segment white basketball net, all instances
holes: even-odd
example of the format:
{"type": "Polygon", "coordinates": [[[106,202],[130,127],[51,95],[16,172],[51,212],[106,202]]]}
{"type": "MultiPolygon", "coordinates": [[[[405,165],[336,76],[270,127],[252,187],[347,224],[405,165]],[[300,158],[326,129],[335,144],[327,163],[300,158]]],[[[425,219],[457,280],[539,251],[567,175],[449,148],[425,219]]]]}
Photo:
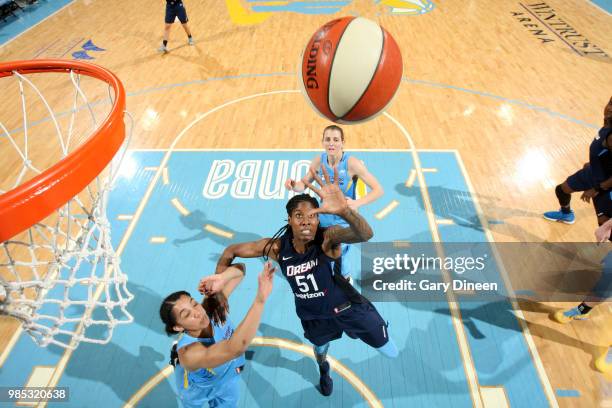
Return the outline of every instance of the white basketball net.
{"type": "MultiPolygon", "coordinates": [[[[116,324],[131,323],[133,319],[126,307],[133,297],[127,288],[127,277],[121,270],[118,257],[113,247],[109,222],[106,215],[108,196],[129,139],[129,134],[126,143],[113,162],[86,188],[53,214],[23,233],[0,244],[0,312],[21,320],[22,328],[41,346],[52,344],[73,349],[82,341],[105,344],[109,342],[116,324]]],[[[54,112],[38,87],[28,78],[17,73],[3,80],[10,80],[20,97],[13,99],[13,106],[20,100],[23,116],[18,127],[13,118],[3,118],[0,106],[0,154],[3,173],[7,165],[14,169],[14,177],[0,183],[0,195],[18,186],[74,150],[102,123],[95,118],[100,107],[109,112],[114,97],[112,88],[103,81],[83,76],[70,71],[70,75],[57,73],[73,83],[74,95],[66,102],[67,91],[58,98],[68,104],[62,114],[54,112]],[[97,81],[97,88],[104,87],[103,98],[92,103],[85,96],[81,82],[97,81]],[[42,119],[35,123],[28,116],[28,111],[36,108],[42,119]],[[35,96],[37,103],[29,102],[28,93],[35,96]],[[85,122],[78,119],[82,114],[89,118],[85,122]],[[47,126],[47,132],[37,132],[47,126]],[[15,169],[16,163],[20,163],[21,169],[15,169]]],[[[58,83],[47,80],[41,87],[57,92],[58,83]]],[[[27,76],[43,80],[46,73],[27,76]]]]}

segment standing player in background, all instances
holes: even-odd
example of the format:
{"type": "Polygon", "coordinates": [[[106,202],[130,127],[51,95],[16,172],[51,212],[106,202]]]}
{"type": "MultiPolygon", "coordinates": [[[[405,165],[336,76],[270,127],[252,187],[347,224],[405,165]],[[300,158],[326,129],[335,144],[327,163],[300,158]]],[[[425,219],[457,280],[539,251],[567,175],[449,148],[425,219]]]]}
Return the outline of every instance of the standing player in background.
{"type": "Polygon", "coordinates": [[[217,274],[226,269],[236,257],[249,258],[268,257],[278,262],[293,291],[296,311],[304,330],[304,336],[312,343],[320,374],[320,392],[326,396],[332,394],[333,386],[329,363],[326,357],[330,342],[340,338],[345,333],[352,338],[358,338],[387,357],[397,357],[398,350],[388,334],[388,325],[372,304],[355,290],[333,265],[341,256],[341,244],[365,242],[373,236],[372,230],[365,219],[349,206],[346,199],[338,185],[338,171],[334,167],[334,182],[330,183],[330,177],[324,167],[325,184],[316,174],[312,177],[319,183],[320,189],[313,186],[306,180],[305,185],[322,198],[321,208],[316,199],[307,194],[296,195],[290,199],[286,205],[288,224],[279,230],[273,237],[240,244],[231,245],[225,249],[217,264],[217,274]],[[349,227],[343,228],[337,225],[326,228],[320,226],[317,214],[337,214],[349,227]]]}
{"type": "MultiPolygon", "coordinates": [[[[571,192],[583,191],[581,198],[586,202],[602,193],[608,194],[612,187],[612,138],[608,136],[612,135],[612,98],[611,98],[604,110],[604,125],[589,147],[589,162],[584,165],[582,169],[568,177],[566,181],[556,187],[555,192],[561,207],[559,211],[551,211],[544,213],[544,218],[568,224],[574,224],[575,216],[570,206],[571,192]]],[[[597,200],[593,200],[598,219],[598,225],[603,224],[607,220],[602,218],[603,213],[597,200]]]]}
{"type": "Polygon", "coordinates": [[[188,26],[188,18],[182,0],[166,0],[165,25],[162,45],[159,49],[160,52],[167,53],[168,51],[167,45],[171,28],[176,18],[178,18],[188,37],[188,45],[194,45],[194,43],[191,32],[188,26]]]}
{"type": "Polygon", "coordinates": [[[245,363],[244,352],[256,334],[265,303],[272,289],[275,269],[267,262],[258,279],[258,291],[251,307],[242,322],[235,329],[228,317],[226,300],[243,278],[245,269],[243,264],[232,265],[220,273],[201,279],[198,290],[207,295],[200,304],[185,291],[174,292],[165,298],[160,308],[160,316],[168,335],[182,333],[177,343],[173,348],[171,354],[171,363],[175,368],[175,377],[177,388],[182,404],[185,408],[200,408],[204,406],[223,408],[233,408],[237,406],[239,398],[239,375],[245,363]]]}
{"type": "MultiPolygon", "coordinates": [[[[337,167],[339,176],[339,186],[345,196],[349,208],[357,211],[359,207],[370,203],[381,197],[384,192],[382,187],[376,178],[368,170],[361,160],[344,152],[344,144],[345,140],[342,128],[332,124],[323,130],[322,144],[325,151],[311,160],[310,170],[302,180],[296,181],[289,179],[285,181],[285,187],[289,190],[300,193],[304,191],[308,183],[312,183],[314,179],[313,175],[317,173],[321,179],[323,175],[322,169],[326,169],[328,174],[334,174],[333,167],[337,167]],[[357,180],[362,180],[371,190],[363,197],[356,199],[357,180]]],[[[342,275],[349,279],[352,271],[356,268],[359,262],[359,255],[354,247],[349,244],[342,244],[341,271],[342,275]]],[[[320,225],[325,228],[335,225],[345,227],[349,226],[342,217],[331,214],[320,214],[319,219],[320,225]]]]}
{"type": "MultiPolygon", "coordinates": [[[[558,322],[563,324],[568,323],[574,320],[584,320],[588,318],[592,309],[601,304],[612,300],[612,251],[602,260],[602,274],[593,291],[593,297],[588,297],[579,305],[564,311],[560,310],[554,313],[553,318],[558,322]]],[[[610,345],[602,354],[595,359],[595,367],[600,371],[604,373],[612,372],[612,339],[610,339],[610,345]]],[[[609,219],[595,231],[596,240],[601,243],[611,239],[612,225],[612,219],[609,219]]],[[[610,208],[612,208],[612,200],[608,199],[610,208]]]]}

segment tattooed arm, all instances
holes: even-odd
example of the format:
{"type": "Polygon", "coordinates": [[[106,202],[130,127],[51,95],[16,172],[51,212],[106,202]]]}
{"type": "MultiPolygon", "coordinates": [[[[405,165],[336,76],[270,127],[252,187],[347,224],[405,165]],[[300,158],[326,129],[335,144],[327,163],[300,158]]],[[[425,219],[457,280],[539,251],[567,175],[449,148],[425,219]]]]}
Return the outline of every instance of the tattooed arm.
{"type": "Polygon", "coordinates": [[[334,182],[331,183],[327,171],[323,168],[325,183],[315,174],[310,175],[322,186],[318,189],[306,181],[306,186],[316,193],[321,198],[323,203],[321,207],[312,210],[310,214],[317,213],[337,214],[349,223],[349,228],[333,227],[328,228],[325,232],[322,248],[327,255],[333,258],[339,257],[341,252],[340,243],[355,243],[367,241],[373,237],[373,232],[370,226],[364,218],[357,212],[349,207],[346,199],[342,192],[338,186],[338,175],[337,168],[334,168],[334,182]]]}
{"type": "Polygon", "coordinates": [[[365,242],[371,239],[374,235],[371,227],[365,219],[358,212],[347,207],[347,209],[338,215],[347,221],[350,227],[345,228],[337,226],[328,228],[325,232],[322,248],[328,256],[337,257],[340,255],[340,244],[344,243],[348,244],[353,243],[365,242]]]}
{"type": "Polygon", "coordinates": [[[233,262],[236,257],[245,258],[256,258],[265,255],[264,252],[269,243],[272,247],[267,255],[273,260],[277,260],[280,249],[280,240],[276,239],[272,242],[270,242],[271,238],[264,238],[257,241],[235,244],[228,246],[224,251],[218,261],[217,264],[215,273],[218,274],[224,271],[233,264],[233,262]]]}

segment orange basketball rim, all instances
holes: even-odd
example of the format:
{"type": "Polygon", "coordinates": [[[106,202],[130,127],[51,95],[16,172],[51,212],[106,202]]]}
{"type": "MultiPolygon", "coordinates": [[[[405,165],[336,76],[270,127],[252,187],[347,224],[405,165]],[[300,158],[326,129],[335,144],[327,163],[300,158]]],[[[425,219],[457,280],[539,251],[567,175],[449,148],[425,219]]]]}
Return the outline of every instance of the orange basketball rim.
{"type": "Polygon", "coordinates": [[[125,91],[119,79],[111,72],[99,66],[83,62],[64,60],[32,60],[30,61],[16,61],[0,63],[0,78],[12,76],[17,72],[22,75],[27,74],[50,72],[68,73],[72,71],[76,74],[84,75],[104,81],[113,88],[115,96],[111,110],[105,120],[89,139],[60,161],[45,171],[4,194],[0,195],[0,242],[6,241],[44,219],[84,189],[100,174],[116,154],[125,139],[125,127],[123,116],[125,109],[125,91]]]}

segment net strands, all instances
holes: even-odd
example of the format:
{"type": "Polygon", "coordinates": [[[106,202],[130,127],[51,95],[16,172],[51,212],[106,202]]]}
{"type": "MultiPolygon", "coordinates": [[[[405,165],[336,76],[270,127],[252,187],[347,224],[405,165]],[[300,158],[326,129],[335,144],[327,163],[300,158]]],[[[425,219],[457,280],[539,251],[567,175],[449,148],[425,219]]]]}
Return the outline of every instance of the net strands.
{"type": "MultiPolygon", "coordinates": [[[[81,341],[104,344],[110,341],[114,327],[118,324],[130,323],[133,319],[126,307],[133,297],[127,287],[127,277],[121,270],[118,257],[113,247],[107,213],[108,196],[117,175],[120,162],[125,150],[126,144],[112,163],[83,190],[49,216],[18,235],[1,243],[0,258],[0,311],[21,321],[23,329],[42,347],[50,344],[74,349],[81,341]]],[[[113,102],[115,96],[110,86],[106,88],[107,100],[90,103],[82,88],[80,74],[71,69],[69,75],[74,91],[72,106],[68,111],[56,114],[39,89],[29,78],[14,71],[13,76],[18,83],[23,118],[21,131],[11,133],[0,119],[0,143],[3,133],[6,140],[3,147],[10,146],[11,153],[21,164],[14,179],[0,185],[0,195],[25,182],[28,176],[40,174],[45,169],[34,164],[33,155],[41,139],[55,137],[58,160],[66,157],[80,145],[76,129],[82,129],[84,135],[93,133],[101,123],[96,119],[95,107],[113,102]],[[25,89],[30,88],[43,104],[46,117],[56,134],[36,134],[35,128],[28,119],[28,102],[25,89]],[[83,123],[77,119],[77,112],[86,112],[90,123],[83,123]],[[70,117],[64,134],[58,118],[70,117]]]]}

